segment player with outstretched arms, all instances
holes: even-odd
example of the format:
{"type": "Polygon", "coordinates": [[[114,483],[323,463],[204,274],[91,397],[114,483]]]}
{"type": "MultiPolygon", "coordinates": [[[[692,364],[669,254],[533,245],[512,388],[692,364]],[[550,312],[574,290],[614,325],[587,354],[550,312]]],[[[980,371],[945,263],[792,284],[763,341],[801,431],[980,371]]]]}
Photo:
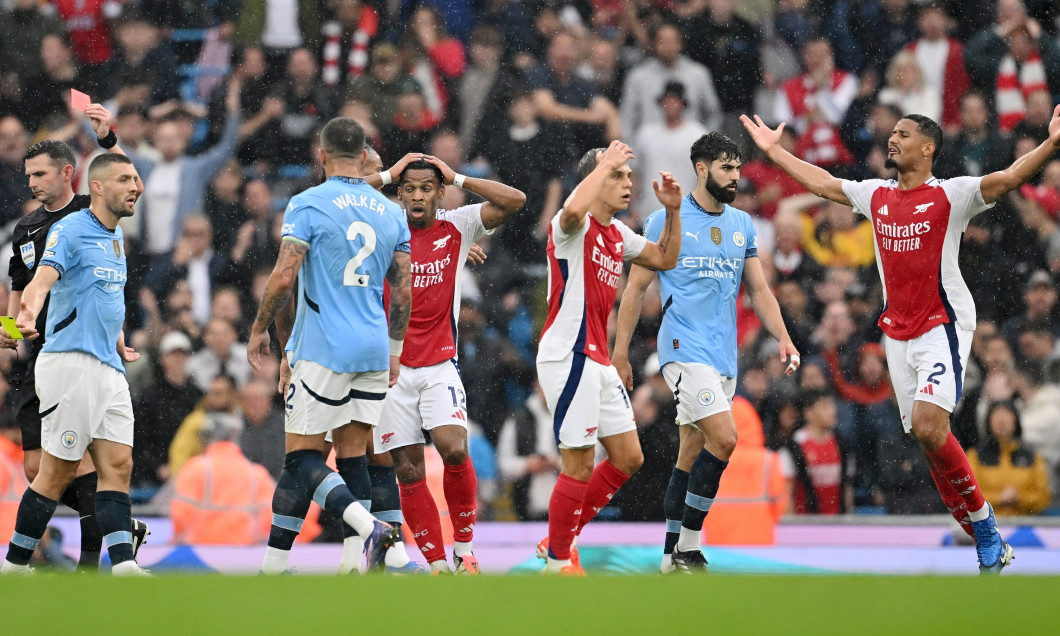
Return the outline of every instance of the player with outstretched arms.
{"type": "Polygon", "coordinates": [[[386,398],[383,415],[373,437],[375,452],[390,452],[397,471],[402,513],[433,573],[449,571],[438,509],[426,483],[423,430],[427,430],[444,463],[443,489],[454,530],[454,566],[457,574],[479,574],[479,564],[471,549],[477,513],[477,477],[468,452],[466,396],[457,364],[457,321],[460,305],[460,276],[474,241],[494,231],[525,205],[525,194],[500,182],[462,176],[436,157],[412,152],[388,170],[368,178],[369,185],[380,186],[396,176],[399,194],[411,233],[412,309],[398,381],[386,398]],[[447,187],[456,186],[482,197],[486,202],[447,210],[437,209],[447,187]]]}
{"type": "MultiPolygon", "coordinates": [[[[747,287],[752,306],[770,333],[779,341],[779,355],[789,363],[785,373],[791,374],[799,367],[799,355],[785,328],[778,303],[772,293],[759,260],[755,226],[747,213],[729,205],[735,198],[742,160],[739,145],[722,133],[712,132],[697,139],[689,154],[698,178],[694,191],[685,196],[680,208],[683,237],[677,268],[658,273],[663,315],[658,337],[658,354],[662,373],[676,400],[680,440],[679,452],[664,499],[667,528],[661,572],[704,573],[708,565],[700,546],[703,523],[718,491],[721,476],[736,445],[737,429],[731,410],[737,379],[737,306],[741,282],[747,287]]],[[[646,290],[657,274],[652,269],[634,264],[620,306],[613,362],[626,386],[632,391],[632,372],[627,353],[646,290]]],[[[644,225],[645,238],[658,239],[665,218],[663,210],[653,212],[644,225]]]]}
{"type": "Polygon", "coordinates": [[[561,457],[561,470],[549,503],[549,536],[538,545],[539,556],[546,557],[546,572],[574,575],[585,575],[571,547],[580,531],[644,462],[628,395],[608,354],[607,326],[625,261],[660,270],[670,270],[676,265],[681,244],[681,188],[670,173],[660,172],[660,182],[653,182],[654,192],[666,211],[658,241],[652,242],[637,234],[613,216],[628,207],[631,197],[631,169],[627,162],[635,157],[630,147],[616,139],[605,149],[592,149],[580,160],[577,171],[580,181],[550,225],[547,249],[549,286],[548,311],[537,356],[537,374],[553,423],[561,457]],[[593,468],[597,440],[605,447],[609,458],[593,468]]]}
{"type": "Polygon", "coordinates": [[[999,573],[1013,559],[1013,549],[999,535],[992,507],[985,500],[961,446],[950,430],[949,416],[960,397],[976,319],[973,300],[957,266],[961,237],[971,217],[993,206],[1002,196],[1030,180],[1060,147],[1060,105],[1049,122],[1049,138],[1006,169],[979,177],[964,177],[942,180],[932,177],[932,164],[942,150],[943,134],[937,122],[920,115],[906,115],[896,125],[888,141],[887,167],[897,169],[897,180],[846,181],[834,177],[824,170],[794,157],[777,144],[784,125],[771,130],[758,118],[740,117],[753,140],[769,158],[813,193],[848,206],[872,221],[878,268],[884,285],[885,307],[880,319],[888,365],[905,429],[916,437],[929,463],[937,488],[950,513],[974,539],[981,573],[999,573]]]}
{"type": "Polygon", "coordinates": [[[368,485],[367,494],[352,495],[343,477],[330,470],[324,462],[325,435],[331,431],[338,457],[364,457],[372,427],[378,424],[387,389],[397,381],[398,365],[411,306],[409,232],[399,209],[359,177],[365,156],[363,127],[350,118],[334,118],[320,132],[320,158],[328,180],[293,197],[284,213],[281,248],[248,341],[248,359],[255,369],[260,368],[261,356],[269,354],[268,327],[287,305],[297,280],[299,298],[293,325],[279,325],[291,374],[285,397],[286,459],[273,499],[273,523],[261,572],[273,575],[287,570],[290,551],[312,500],[351,527],[364,540],[369,568],[377,566],[397,537],[396,529],[373,517],[361,502],[371,498],[366,462],[358,462],[363,474],[357,482],[368,485]],[[382,301],[384,278],[393,290],[388,317],[382,301]]]}

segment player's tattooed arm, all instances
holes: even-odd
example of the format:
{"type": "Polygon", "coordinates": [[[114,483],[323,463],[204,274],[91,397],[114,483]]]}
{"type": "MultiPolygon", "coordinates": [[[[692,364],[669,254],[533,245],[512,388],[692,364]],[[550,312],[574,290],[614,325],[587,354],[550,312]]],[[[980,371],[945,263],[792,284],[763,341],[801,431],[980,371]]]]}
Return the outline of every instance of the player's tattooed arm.
{"type": "Polygon", "coordinates": [[[390,289],[389,324],[389,337],[394,340],[404,340],[410,318],[412,297],[411,288],[411,258],[409,253],[398,250],[394,254],[391,264],[386,276],[390,289]]]}
{"type": "Polygon", "coordinates": [[[308,245],[300,241],[287,238],[282,241],[276,264],[268,280],[259,311],[253,324],[248,342],[248,361],[255,370],[260,369],[262,356],[270,353],[268,328],[281,310],[288,304],[297,280],[297,275],[308,249],[308,245]]]}
{"type": "Polygon", "coordinates": [[[275,318],[277,335],[282,353],[283,352],[292,332],[296,316],[297,302],[297,282],[287,303],[275,318]]]}

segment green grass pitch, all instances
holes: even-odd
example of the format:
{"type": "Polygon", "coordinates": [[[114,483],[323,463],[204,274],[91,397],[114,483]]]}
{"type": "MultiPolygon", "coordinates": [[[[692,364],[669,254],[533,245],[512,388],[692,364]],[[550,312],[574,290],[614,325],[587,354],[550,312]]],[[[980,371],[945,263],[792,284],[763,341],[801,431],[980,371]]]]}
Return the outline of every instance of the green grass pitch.
{"type": "Polygon", "coordinates": [[[711,575],[694,577],[600,576],[578,579],[533,576],[429,577],[258,577],[175,575],[133,580],[101,576],[44,574],[33,578],[0,579],[0,634],[11,635],[252,634],[547,634],[557,636],[588,634],[904,634],[1047,634],[1060,632],[1060,578],[1032,577],[975,578],[971,577],[772,576],[711,575]]]}

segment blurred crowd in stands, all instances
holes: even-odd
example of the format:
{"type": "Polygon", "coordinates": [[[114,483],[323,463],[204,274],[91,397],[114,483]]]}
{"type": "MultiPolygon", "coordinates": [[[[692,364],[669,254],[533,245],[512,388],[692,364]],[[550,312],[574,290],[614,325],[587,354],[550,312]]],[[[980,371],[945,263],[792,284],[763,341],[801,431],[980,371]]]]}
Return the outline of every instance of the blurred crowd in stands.
{"type": "MultiPolygon", "coordinates": [[[[388,167],[408,151],[428,151],[466,175],[494,177],[527,193],[527,206],[484,244],[489,260],[467,270],[459,321],[459,363],[467,391],[484,519],[544,519],[559,460],[547,411],[535,386],[534,355],[545,308],[545,236],[547,224],[575,183],[573,164],[584,151],[621,137],[636,151],[634,202],[622,218],[635,229],[657,207],[649,183],[659,170],[673,171],[687,193],[695,184],[688,146],[707,130],[724,130],[746,148],[736,206],[752,214],[758,228],[759,252],[804,365],[789,378],[771,340],[745,302],[740,313],[739,419],[764,433],[748,437],[777,452],[794,513],[945,513],[915,440],[903,433],[876,325],[883,304],[870,224],[842,206],[815,198],[754,151],[737,116],[756,113],[770,124],[786,122],[784,144],[799,156],[847,178],[886,178],[886,140],[902,113],[919,113],[940,121],[947,135],[935,176],[980,175],[1003,167],[1043,140],[1060,90],[1060,5],[1050,0],[471,0],[53,0],[0,0],[0,234],[6,247],[14,222],[34,207],[21,165],[27,147],[40,139],[65,139],[81,154],[74,189],[87,193],[83,169],[98,149],[79,112],[68,108],[68,89],[79,89],[112,111],[120,144],[134,159],[146,186],[135,217],[125,220],[129,265],[127,340],[145,356],[127,367],[136,415],[134,498],[171,497],[178,474],[210,443],[234,444],[275,477],[283,467],[283,415],[275,359],[258,374],[247,364],[245,340],[276,253],[286,199],[323,178],[314,150],[316,132],[333,115],[356,117],[388,167]]],[[[972,359],[953,426],[998,514],[1035,514],[1051,508],[1060,468],[1060,165],[1057,158],[1033,181],[972,221],[962,241],[961,268],[979,309],[972,359]]],[[[661,378],[654,350],[662,306],[650,292],[630,352],[637,387],[632,397],[647,463],[602,514],[623,520],[662,520],[662,497],[678,445],[672,397],[661,378]]],[[[26,356],[4,352],[0,393],[4,437],[17,438],[12,416],[26,356]]],[[[441,207],[462,206],[469,195],[451,186],[441,207]]]]}

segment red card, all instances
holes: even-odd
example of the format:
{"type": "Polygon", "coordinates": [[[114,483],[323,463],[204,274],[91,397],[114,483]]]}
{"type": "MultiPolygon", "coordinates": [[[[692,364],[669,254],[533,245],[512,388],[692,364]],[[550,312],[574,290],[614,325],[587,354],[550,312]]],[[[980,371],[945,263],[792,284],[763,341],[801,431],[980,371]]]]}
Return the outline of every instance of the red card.
{"type": "Polygon", "coordinates": [[[70,89],[70,101],[71,107],[78,110],[85,111],[91,102],[90,96],[75,89],[70,89]]]}

